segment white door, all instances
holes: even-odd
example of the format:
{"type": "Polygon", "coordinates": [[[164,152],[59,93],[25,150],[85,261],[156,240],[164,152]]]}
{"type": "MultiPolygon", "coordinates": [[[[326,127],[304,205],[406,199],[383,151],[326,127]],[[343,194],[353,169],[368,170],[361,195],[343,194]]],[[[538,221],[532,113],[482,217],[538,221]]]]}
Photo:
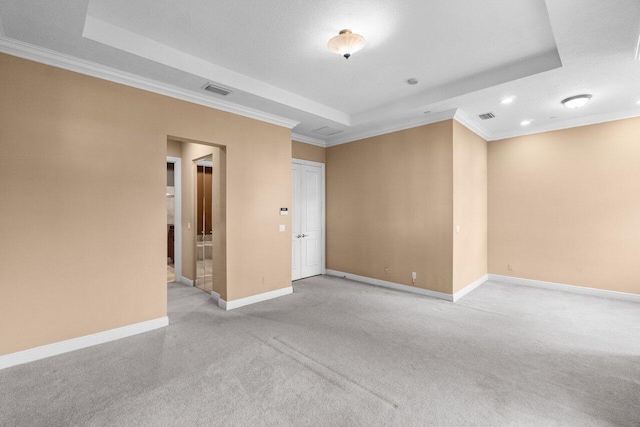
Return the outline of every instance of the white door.
{"type": "Polygon", "coordinates": [[[322,274],[322,262],[323,256],[322,252],[323,222],[323,167],[306,164],[292,163],[292,257],[292,280],[322,274]]]}

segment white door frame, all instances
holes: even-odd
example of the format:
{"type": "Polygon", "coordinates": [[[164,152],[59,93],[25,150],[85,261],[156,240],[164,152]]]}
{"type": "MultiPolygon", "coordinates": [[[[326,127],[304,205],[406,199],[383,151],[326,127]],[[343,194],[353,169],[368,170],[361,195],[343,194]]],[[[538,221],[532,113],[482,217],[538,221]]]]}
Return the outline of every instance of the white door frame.
{"type": "Polygon", "coordinates": [[[167,155],[166,162],[174,164],[175,211],[174,224],[174,255],[175,281],[179,282],[183,280],[182,275],[182,199],[181,170],[181,158],[168,156],[167,155]]]}
{"type": "Polygon", "coordinates": [[[321,210],[322,216],[321,221],[322,225],[321,242],[321,273],[326,275],[326,246],[325,248],[326,235],[326,182],[325,163],[297,159],[293,158],[292,160],[292,164],[296,164],[312,166],[321,168],[322,175],[321,190],[321,210]]]}

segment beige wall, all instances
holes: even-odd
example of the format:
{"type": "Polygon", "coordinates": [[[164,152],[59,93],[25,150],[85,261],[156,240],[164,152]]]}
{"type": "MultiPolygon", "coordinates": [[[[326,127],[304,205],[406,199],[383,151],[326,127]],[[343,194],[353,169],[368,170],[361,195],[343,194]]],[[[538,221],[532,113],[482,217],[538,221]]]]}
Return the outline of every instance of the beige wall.
{"type": "Polygon", "coordinates": [[[453,238],[453,293],[457,292],[487,274],[488,269],[487,254],[487,142],[458,122],[453,120],[453,193],[454,197],[453,214],[454,231],[453,238]],[[456,232],[456,226],[460,226],[460,231],[456,232]]]}
{"type": "Polygon", "coordinates": [[[166,312],[166,143],[170,135],[227,147],[227,300],[232,300],[289,286],[291,257],[290,234],[278,232],[278,224],[284,222],[289,230],[289,218],[278,216],[280,207],[291,205],[290,177],[291,149],[290,130],[280,127],[5,55],[0,55],[0,201],[0,228],[3,277],[0,289],[0,355],[164,316],[166,312]]]}
{"type": "Polygon", "coordinates": [[[326,163],[326,148],[321,147],[309,144],[296,141],[292,141],[292,158],[302,160],[312,161],[322,163],[326,163]]]}
{"type": "Polygon", "coordinates": [[[489,142],[489,273],[640,294],[640,186],[640,118],[626,120],[489,142]],[[508,263],[513,265],[513,271],[508,270],[508,263]]]}
{"type": "Polygon", "coordinates": [[[412,286],[411,273],[416,272],[418,277],[414,286],[447,293],[452,293],[453,162],[452,137],[452,120],[392,133],[332,147],[327,149],[327,268],[373,278],[412,286]]]}
{"type": "Polygon", "coordinates": [[[182,152],[181,141],[169,140],[167,142],[167,156],[179,158],[181,158],[182,152]]]}

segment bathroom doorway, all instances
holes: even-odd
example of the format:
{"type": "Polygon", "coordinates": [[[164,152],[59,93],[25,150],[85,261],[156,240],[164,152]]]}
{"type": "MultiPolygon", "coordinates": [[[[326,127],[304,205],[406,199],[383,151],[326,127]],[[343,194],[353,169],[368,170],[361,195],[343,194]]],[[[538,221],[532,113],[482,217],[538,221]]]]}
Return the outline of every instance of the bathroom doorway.
{"type": "MultiPolygon", "coordinates": [[[[174,192],[175,207],[174,230],[174,240],[175,282],[195,287],[211,295],[216,301],[225,300],[226,294],[226,147],[171,136],[167,141],[167,163],[174,163],[174,188],[167,188],[167,206],[171,205],[171,193],[174,192]]],[[[171,240],[171,227],[168,219],[167,224],[167,243],[171,240]]],[[[167,260],[170,258],[170,244],[167,248],[167,260]]]]}

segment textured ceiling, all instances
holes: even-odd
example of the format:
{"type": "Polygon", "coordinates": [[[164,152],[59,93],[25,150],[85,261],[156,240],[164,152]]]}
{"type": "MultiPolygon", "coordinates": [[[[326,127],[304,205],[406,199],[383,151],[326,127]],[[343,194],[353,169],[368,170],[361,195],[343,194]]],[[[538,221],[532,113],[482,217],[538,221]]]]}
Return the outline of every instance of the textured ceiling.
{"type": "Polygon", "coordinates": [[[191,0],[178,2],[166,0],[0,0],[0,20],[4,32],[0,49],[9,52],[14,45],[35,47],[120,70],[202,97],[201,87],[210,80],[235,90],[229,97],[216,99],[298,122],[294,133],[335,144],[364,135],[433,121],[453,115],[488,139],[640,115],[640,62],[634,59],[640,28],[640,3],[636,0],[596,0],[448,1],[331,0],[308,2],[273,0],[268,2],[191,0]],[[325,42],[345,27],[366,37],[367,47],[348,60],[328,52],[325,42]],[[593,93],[593,101],[580,110],[567,110],[558,101],[579,93],[593,93]],[[344,132],[328,137],[310,132],[326,125],[344,132]],[[497,118],[482,122],[476,115],[492,110],[497,118]],[[508,107],[498,102],[507,95],[516,98],[508,107]],[[410,87],[406,79],[417,78],[420,84],[410,87]],[[533,121],[526,129],[518,124],[525,119],[533,121]]]}
{"type": "Polygon", "coordinates": [[[556,52],[555,43],[543,0],[510,3],[500,0],[453,2],[446,0],[426,2],[422,0],[361,0],[354,2],[331,0],[308,2],[239,0],[213,3],[209,0],[184,0],[179,3],[169,0],[90,0],[88,15],[207,61],[300,95],[350,114],[359,113],[429,88],[434,88],[513,63],[556,52]],[[325,43],[345,27],[366,35],[366,49],[347,61],[329,53],[325,43]],[[423,83],[417,87],[408,86],[405,81],[413,76],[423,83]]]}

